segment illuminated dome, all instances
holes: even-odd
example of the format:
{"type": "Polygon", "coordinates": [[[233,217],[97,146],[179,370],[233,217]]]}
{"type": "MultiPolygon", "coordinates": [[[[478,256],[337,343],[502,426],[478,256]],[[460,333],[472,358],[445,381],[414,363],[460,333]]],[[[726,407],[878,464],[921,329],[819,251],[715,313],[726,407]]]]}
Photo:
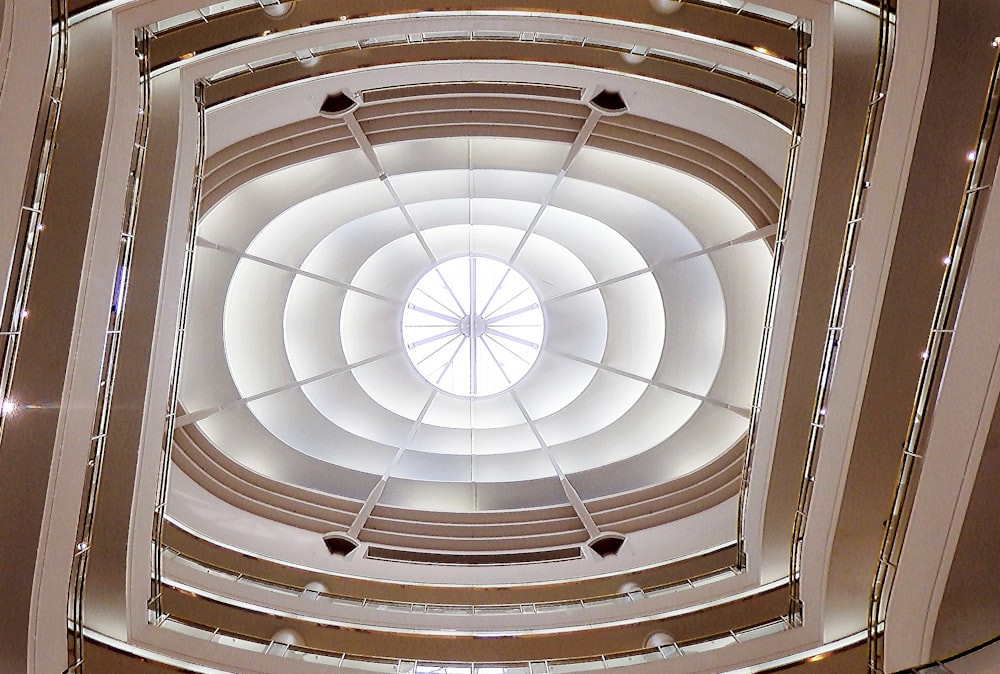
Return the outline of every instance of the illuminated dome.
{"type": "Polygon", "coordinates": [[[771,257],[765,241],[752,241],[718,257],[697,253],[708,242],[732,240],[755,231],[749,219],[717,190],[677,170],[586,147],[547,204],[541,199],[558,172],[566,148],[538,141],[483,138],[417,140],[378,148],[404,206],[386,204],[384,183],[372,174],[340,186],[323,179],[335,164],[351,160],[349,154],[291,166],[238,187],[203,218],[199,236],[219,247],[203,249],[196,258],[192,318],[180,399],[206,438],[225,454],[265,475],[358,500],[367,499],[372,479],[387,479],[378,503],[422,510],[470,511],[557,506],[567,499],[559,475],[572,475],[587,499],[675,480],[728,457],[746,430],[771,257]],[[473,167],[408,164],[418,156],[469,157],[473,167]],[[290,202],[280,186],[291,182],[313,185],[290,202]],[[299,475],[290,452],[320,461],[299,475]],[[248,241],[238,260],[227,252],[239,238],[248,241]],[[268,212],[256,207],[254,194],[272,200],[268,212]],[[594,480],[610,464],[620,470],[594,480]],[[229,394],[219,388],[228,380],[236,388],[229,394]],[[242,402],[218,406],[220,397],[242,402]]]}

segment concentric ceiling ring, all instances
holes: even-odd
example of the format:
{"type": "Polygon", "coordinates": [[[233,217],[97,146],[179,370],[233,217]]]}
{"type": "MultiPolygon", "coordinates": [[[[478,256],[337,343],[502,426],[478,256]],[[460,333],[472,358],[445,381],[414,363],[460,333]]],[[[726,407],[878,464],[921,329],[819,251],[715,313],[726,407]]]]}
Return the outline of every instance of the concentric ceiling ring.
{"type": "MultiPolygon", "coordinates": [[[[248,414],[210,416],[199,423],[205,436],[238,461],[242,446],[271,447],[276,463],[281,452],[295,450],[337,467],[412,484],[407,499],[436,484],[523,484],[525,505],[532,505],[531,485],[555,478],[557,469],[575,475],[653,453],[663,456],[653,480],[670,471],[690,472],[728,450],[745,430],[745,419],[727,409],[743,404],[752,387],[752,371],[739,368],[753,360],[754,346],[727,341],[733,326],[746,325],[760,305],[742,299],[766,285],[769,257],[762,242],[746,246],[736,274],[732,256],[718,268],[691,231],[711,240],[741,237],[752,225],[708,187],[677,172],[587,148],[533,226],[528,227],[553,179],[555,168],[503,166],[510,152],[488,152],[492,139],[450,139],[378,148],[389,166],[429,145],[475,145],[474,155],[491,158],[493,165],[392,172],[393,185],[407,206],[405,215],[388,200],[380,180],[367,176],[320,191],[255,224],[256,233],[240,255],[216,269],[227,275],[221,330],[233,395],[248,414]],[[421,275],[440,260],[471,255],[511,261],[536,289],[546,317],[546,336],[536,364],[515,388],[490,396],[468,398],[443,394],[418,374],[409,362],[399,326],[405,299],[421,275]],[[692,216],[693,231],[665,211],[645,185],[670,188],[667,199],[692,216]],[[623,189],[631,175],[638,194],[623,189]]],[[[204,219],[203,236],[233,240],[228,199],[204,219]]],[[[256,190],[289,183],[304,165],[255,181],[256,190]]],[[[559,158],[551,144],[523,140],[524,150],[543,158],[559,158]]],[[[185,379],[184,404],[209,392],[192,386],[201,377],[189,373],[185,379]]]]}

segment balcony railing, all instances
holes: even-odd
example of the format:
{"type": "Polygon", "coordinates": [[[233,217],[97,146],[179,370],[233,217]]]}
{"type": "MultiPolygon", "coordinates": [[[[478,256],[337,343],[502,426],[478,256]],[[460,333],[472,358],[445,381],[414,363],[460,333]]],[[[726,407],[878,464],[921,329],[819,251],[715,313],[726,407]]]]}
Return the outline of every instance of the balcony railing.
{"type": "Polygon", "coordinates": [[[661,661],[696,653],[715,650],[784,631],[791,625],[785,617],[697,639],[658,646],[587,657],[551,659],[531,661],[484,662],[432,661],[388,658],[324,651],[303,646],[267,640],[210,627],[193,622],[165,615],[157,622],[162,628],[239,649],[307,662],[391,674],[559,674],[595,669],[608,669],[661,661]]]}
{"type": "Polygon", "coordinates": [[[575,599],[520,603],[478,604],[446,604],[361,598],[318,591],[253,576],[196,559],[168,546],[162,546],[162,559],[194,569],[211,576],[228,579],[233,582],[260,588],[288,596],[305,596],[320,602],[343,606],[363,607],[407,613],[454,615],[502,615],[539,614],[576,609],[634,602],[642,599],[663,596],[687,589],[706,585],[736,576],[740,572],[734,567],[728,567],[682,580],[624,592],[575,599]]]}

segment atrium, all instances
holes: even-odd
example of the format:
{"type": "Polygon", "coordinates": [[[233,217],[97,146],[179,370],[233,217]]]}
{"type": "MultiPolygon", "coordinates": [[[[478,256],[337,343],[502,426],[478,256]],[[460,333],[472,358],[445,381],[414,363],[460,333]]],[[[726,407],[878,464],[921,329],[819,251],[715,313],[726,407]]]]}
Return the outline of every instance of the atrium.
{"type": "Polygon", "coordinates": [[[59,0],[0,0],[0,246],[6,271],[0,404],[0,672],[203,673],[566,674],[604,668],[631,674],[989,672],[1000,669],[1000,584],[992,560],[1000,556],[1000,201],[991,198],[1000,156],[1000,6],[986,0],[620,0],[412,3],[396,0],[59,0]]]}

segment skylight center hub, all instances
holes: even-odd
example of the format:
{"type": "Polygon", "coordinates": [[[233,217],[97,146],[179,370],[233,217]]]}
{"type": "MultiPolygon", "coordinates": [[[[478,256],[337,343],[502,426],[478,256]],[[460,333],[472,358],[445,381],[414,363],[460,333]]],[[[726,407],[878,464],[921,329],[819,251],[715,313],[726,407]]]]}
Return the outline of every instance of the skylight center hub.
{"type": "Polygon", "coordinates": [[[487,327],[487,321],[480,315],[474,316],[466,316],[461,319],[461,330],[463,335],[468,338],[477,339],[481,337],[486,333],[487,327]]]}

